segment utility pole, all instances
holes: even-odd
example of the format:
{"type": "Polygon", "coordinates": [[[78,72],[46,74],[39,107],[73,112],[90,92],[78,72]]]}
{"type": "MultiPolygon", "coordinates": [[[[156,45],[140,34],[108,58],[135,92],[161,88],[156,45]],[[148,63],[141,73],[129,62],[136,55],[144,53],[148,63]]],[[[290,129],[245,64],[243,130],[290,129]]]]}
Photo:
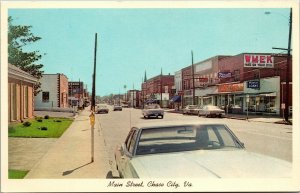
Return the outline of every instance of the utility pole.
{"type": "Polygon", "coordinates": [[[94,116],[95,108],[95,91],[96,73],[96,63],[97,45],[97,32],[95,35],[95,41],[94,58],[94,66],[93,79],[92,96],[92,100],[91,111],[92,111],[90,116],[91,132],[91,163],[94,162],[94,133],[95,115],[94,116]]]}
{"type": "Polygon", "coordinates": [[[195,105],[195,85],[194,70],[193,55],[193,51],[191,51],[192,61],[192,66],[191,64],[192,70],[192,77],[193,91],[193,105],[195,105]]]}
{"type": "MultiPolygon", "coordinates": [[[[289,31],[288,44],[288,48],[274,48],[273,46],[273,49],[286,50],[287,50],[287,55],[286,78],[285,83],[286,87],[285,94],[285,102],[283,107],[280,107],[283,109],[284,107],[284,118],[287,123],[289,120],[289,101],[290,95],[289,82],[291,74],[290,73],[290,68],[291,48],[291,44],[292,26],[292,8],[290,8],[289,25],[289,31]]],[[[266,12],[265,14],[270,14],[270,12],[266,12]]],[[[283,86],[282,88],[282,93],[283,91],[283,86]]]]}
{"type": "Polygon", "coordinates": [[[291,41],[292,25],[292,8],[290,8],[290,12],[289,25],[289,34],[288,45],[287,60],[286,77],[286,93],[285,116],[285,121],[289,122],[288,121],[289,115],[289,84],[290,73],[289,75],[290,69],[290,59],[291,53],[290,55],[291,47],[291,41]]]}
{"type": "Polygon", "coordinates": [[[94,111],[95,109],[95,90],[96,74],[96,62],[97,46],[97,32],[95,35],[95,41],[94,56],[94,67],[93,76],[92,91],[92,99],[91,110],[94,111]]]}
{"type": "Polygon", "coordinates": [[[162,95],[162,81],[163,83],[162,78],[162,67],[161,69],[160,82],[160,94],[161,108],[163,106],[162,95]]]}

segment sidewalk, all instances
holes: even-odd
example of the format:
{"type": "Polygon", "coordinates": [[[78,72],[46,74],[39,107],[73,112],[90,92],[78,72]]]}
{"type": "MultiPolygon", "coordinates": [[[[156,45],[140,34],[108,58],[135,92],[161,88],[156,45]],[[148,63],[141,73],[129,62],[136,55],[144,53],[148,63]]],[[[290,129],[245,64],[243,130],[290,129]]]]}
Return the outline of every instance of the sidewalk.
{"type": "MultiPolygon", "coordinates": [[[[286,124],[282,117],[277,116],[273,115],[261,115],[249,114],[248,116],[245,114],[227,114],[226,113],[225,118],[231,119],[246,120],[247,120],[247,116],[249,122],[262,122],[269,123],[282,124],[286,124]]],[[[174,109],[168,109],[170,110],[165,110],[165,112],[173,113],[177,113],[181,114],[183,112],[179,111],[181,110],[177,111],[174,109]]],[[[292,122],[292,120],[290,117],[290,121],[292,122]]]]}
{"type": "Polygon", "coordinates": [[[91,164],[91,128],[89,118],[90,112],[87,110],[82,110],[71,125],[61,137],[56,141],[45,155],[41,159],[30,171],[26,176],[27,179],[38,178],[50,179],[69,178],[105,178],[110,173],[111,169],[103,138],[99,124],[96,118],[94,134],[94,162],[91,164]]]}

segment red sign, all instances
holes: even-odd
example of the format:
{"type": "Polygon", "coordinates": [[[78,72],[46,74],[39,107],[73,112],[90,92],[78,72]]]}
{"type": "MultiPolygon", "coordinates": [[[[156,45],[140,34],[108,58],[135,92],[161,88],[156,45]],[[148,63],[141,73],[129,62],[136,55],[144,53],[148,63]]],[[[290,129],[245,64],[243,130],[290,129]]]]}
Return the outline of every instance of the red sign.
{"type": "Polygon", "coordinates": [[[208,78],[198,78],[200,83],[201,82],[207,83],[208,82],[208,78]]]}
{"type": "Polygon", "coordinates": [[[219,85],[218,87],[218,91],[219,93],[226,92],[237,92],[244,91],[244,84],[242,83],[237,83],[235,84],[227,84],[219,85]]]}
{"type": "Polygon", "coordinates": [[[244,54],[244,67],[248,67],[263,68],[273,68],[274,66],[274,57],[271,55],[267,55],[249,54],[244,54]]]}

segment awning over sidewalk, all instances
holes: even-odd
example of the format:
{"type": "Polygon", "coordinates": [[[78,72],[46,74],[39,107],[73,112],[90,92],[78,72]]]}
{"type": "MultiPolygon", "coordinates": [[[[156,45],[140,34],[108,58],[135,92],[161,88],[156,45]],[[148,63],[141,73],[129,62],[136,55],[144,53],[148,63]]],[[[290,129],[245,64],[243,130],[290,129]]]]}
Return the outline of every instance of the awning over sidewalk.
{"type": "Polygon", "coordinates": [[[181,102],[181,96],[177,95],[176,95],[169,101],[172,102],[181,102]]]}
{"type": "Polygon", "coordinates": [[[159,103],[159,100],[153,99],[148,99],[150,100],[147,100],[144,102],[148,104],[153,103],[159,103]]]}

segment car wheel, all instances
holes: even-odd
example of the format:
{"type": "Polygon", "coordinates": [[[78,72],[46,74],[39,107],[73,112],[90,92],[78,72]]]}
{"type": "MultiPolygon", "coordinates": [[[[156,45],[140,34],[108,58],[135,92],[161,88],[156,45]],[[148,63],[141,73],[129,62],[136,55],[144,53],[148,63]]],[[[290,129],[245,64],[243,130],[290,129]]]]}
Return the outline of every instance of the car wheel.
{"type": "Polygon", "coordinates": [[[161,115],[161,119],[163,119],[163,117],[165,116],[161,115]]]}

